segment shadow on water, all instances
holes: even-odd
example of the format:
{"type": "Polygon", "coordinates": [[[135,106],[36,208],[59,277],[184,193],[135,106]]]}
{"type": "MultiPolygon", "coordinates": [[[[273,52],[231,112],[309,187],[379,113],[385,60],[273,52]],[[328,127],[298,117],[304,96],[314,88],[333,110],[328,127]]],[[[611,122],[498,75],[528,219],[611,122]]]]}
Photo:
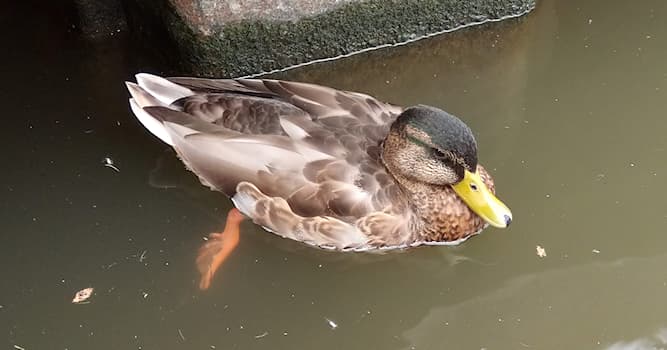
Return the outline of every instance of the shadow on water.
{"type": "Polygon", "coordinates": [[[61,348],[260,349],[434,349],[506,349],[537,348],[643,349],[664,344],[666,273],[664,195],[665,153],[667,52],[664,42],[666,5],[656,0],[636,5],[544,0],[527,18],[457,32],[399,48],[378,51],[283,73],[276,76],[369,93],[401,105],[422,103],[440,106],[462,117],[475,131],[480,147],[480,159],[495,176],[501,196],[517,216],[509,231],[490,230],[459,247],[427,247],[389,254],[339,254],[317,250],[275,237],[245,222],[240,246],[207,293],[197,292],[194,258],[204,234],[221,228],[230,201],[198,184],[166,147],[142,129],[129,112],[124,82],[138,71],[174,74],[159,46],[134,41],[123,31],[96,43],[80,38],[72,9],[56,3],[41,7],[12,3],[0,16],[5,52],[0,57],[5,88],[0,90],[6,128],[4,170],[1,174],[0,226],[4,235],[0,255],[4,285],[0,293],[0,320],[10,344],[30,349],[61,348]],[[90,285],[96,290],[90,304],[73,306],[70,301],[75,291],[90,285]],[[535,256],[535,245],[545,246],[548,256],[542,259],[535,256]],[[104,157],[112,157],[120,172],[102,165],[104,157]]]}

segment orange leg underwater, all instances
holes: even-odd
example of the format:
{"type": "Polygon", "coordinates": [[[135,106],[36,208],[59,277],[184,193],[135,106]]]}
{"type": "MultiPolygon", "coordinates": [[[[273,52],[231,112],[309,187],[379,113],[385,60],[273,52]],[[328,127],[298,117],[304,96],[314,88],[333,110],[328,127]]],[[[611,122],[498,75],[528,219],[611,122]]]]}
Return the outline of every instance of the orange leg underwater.
{"type": "Polygon", "coordinates": [[[224,231],[221,233],[211,233],[208,240],[200,249],[196,261],[198,269],[200,273],[200,277],[199,289],[204,290],[209,288],[214,275],[217,270],[238,244],[239,238],[240,223],[244,220],[243,214],[234,207],[228,213],[224,231]]]}

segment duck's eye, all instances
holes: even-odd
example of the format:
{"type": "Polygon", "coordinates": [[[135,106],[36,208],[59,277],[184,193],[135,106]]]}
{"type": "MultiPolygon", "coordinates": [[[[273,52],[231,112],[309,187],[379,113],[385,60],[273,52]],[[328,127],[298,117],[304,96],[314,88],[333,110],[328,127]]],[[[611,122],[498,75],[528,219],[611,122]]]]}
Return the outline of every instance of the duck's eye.
{"type": "Polygon", "coordinates": [[[447,160],[450,158],[441,151],[437,149],[434,148],[432,149],[434,157],[440,160],[447,160]]]}
{"type": "Polygon", "coordinates": [[[478,186],[474,183],[470,183],[470,189],[475,192],[478,191],[478,186]]]}

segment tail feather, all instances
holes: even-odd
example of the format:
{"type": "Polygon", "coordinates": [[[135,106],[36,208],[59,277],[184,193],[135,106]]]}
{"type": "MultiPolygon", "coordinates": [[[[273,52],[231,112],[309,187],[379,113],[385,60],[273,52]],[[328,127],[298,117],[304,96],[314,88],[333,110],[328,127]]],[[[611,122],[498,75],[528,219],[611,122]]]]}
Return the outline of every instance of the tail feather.
{"type": "Polygon", "coordinates": [[[138,85],[155,98],[167,106],[171,104],[175,101],[181,98],[191,96],[194,94],[192,90],[174,83],[164,78],[146,73],[140,73],[135,76],[137,80],[138,85]]]}
{"type": "Polygon", "coordinates": [[[195,94],[189,89],[181,86],[161,77],[145,73],[136,74],[137,83],[126,82],[126,85],[132,97],[129,101],[132,111],[142,124],[153,134],[164,142],[172,146],[174,143],[168,131],[159,117],[148,112],[144,107],[163,106],[161,107],[175,108],[170,106],[175,100],[195,94]]]}
{"type": "Polygon", "coordinates": [[[135,101],[139,107],[144,108],[142,107],[155,106],[166,106],[165,104],[156,98],[137,84],[132,82],[126,82],[126,86],[132,97],[135,101]]]}
{"type": "Polygon", "coordinates": [[[166,129],[162,121],[157,119],[141,108],[134,98],[130,98],[129,101],[132,110],[135,115],[144,126],[147,129],[153,134],[164,142],[172,146],[174,145],[170,135],[166,129]]]}

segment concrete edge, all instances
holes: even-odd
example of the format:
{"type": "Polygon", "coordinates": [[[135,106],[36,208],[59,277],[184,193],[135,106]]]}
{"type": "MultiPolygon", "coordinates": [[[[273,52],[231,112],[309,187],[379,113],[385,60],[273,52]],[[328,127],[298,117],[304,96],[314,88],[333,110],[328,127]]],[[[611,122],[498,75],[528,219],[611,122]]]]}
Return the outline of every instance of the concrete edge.
{"type": "Polygon", "coordinates": [[[157,14],[157,18],[177,47],[179,62],[188,74],[217,77],[252,77],[284,71],[319,62],[328,61],[374,50],[402,45],[472,26],[519,17],[531,12],[536,6],[535,0],[473,0],[467,1],[427,0],[416,1],[404,0],[391,1],[381,0],[371,0],[347,4],[328,12],[294,21],[241,21],[211,28],[209,36],[187,25],[166,0],[151,0],[137,3],[142,12],[140,18],[157,14]]]}

